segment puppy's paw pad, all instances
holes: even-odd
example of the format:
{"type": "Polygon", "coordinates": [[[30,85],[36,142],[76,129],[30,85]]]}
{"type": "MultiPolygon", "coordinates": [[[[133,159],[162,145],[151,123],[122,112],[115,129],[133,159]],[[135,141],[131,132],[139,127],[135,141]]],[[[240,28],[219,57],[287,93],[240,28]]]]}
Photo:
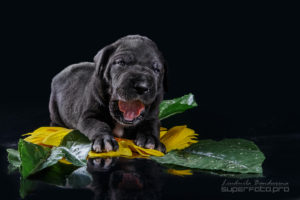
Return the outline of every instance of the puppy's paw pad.
{"type": "Polygon", "coordinates": [[[117,142],[112,136],[108,135],[101,135],[97,137],[93,140],[92,150],[98,153],[103,152],[108,152],[114,150],[114,151],[118,150],[119,147],[117,142]]]}
{"type": "Polygon", "coordinates": [[[147,138],[143,135],[139,135],[139,137],[138,135],[135,141],[135,143],[137,146],[144,147],[145,145],[145,143],[147,138]]]}
{"type": "Polygon", "coordinates": [[[149,149],[155,149],[156,143],[156,142],[153,136],[149,135],[138,135],[136,141],[135,139],[135,144],[138,146],[149,149]]]}
{"type": "Polygon", "coordinates": [[[145,145],[145,148],[150,149],[154,149],[155,148],[155,144],[149,143],[145,145]]]}
{"type": "Polygon", "coordinates": [[[104,141],[104,151],[108,152],[113,150],[113,148],[111,142],[112,141],[104,141]]]}
{"type": "Polygon", "coordinates": [[[98,144],[94,144],[93,147],[93,151],[97,152],[97,153],[101,152],[101,146],[98,144]]]}

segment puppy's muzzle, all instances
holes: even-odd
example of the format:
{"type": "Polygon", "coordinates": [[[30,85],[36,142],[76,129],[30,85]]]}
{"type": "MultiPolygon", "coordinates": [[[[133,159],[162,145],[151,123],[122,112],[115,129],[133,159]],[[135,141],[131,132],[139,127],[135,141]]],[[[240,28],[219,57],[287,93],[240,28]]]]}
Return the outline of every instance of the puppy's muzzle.
{"type": "Polygon", "coordinates": [[[131,69],[130,71],[123,72],[118,78],[115,83],[115,89],[113,95],[113,100],[117,108],[116,114],[121,115],[124,123],[130,123],[137,122],[138,118],[140,121],[143,117],[143,113],[147,110],[147,107],[153,102],[155,98],[156,88],[155,77],[151,74],[146,71],[140,71],[131,69]]]}
{"type": "Polygon", "coordinates": [[[153,100],[153,96],[155,96],[156,89],[155,86],[155,78],[150,74],[139,72],[128,72],[121,75],[118,81],[117,89],[116,90],[116,95],[117,95],[119,99],[126,101],[135,100],[139,100],[146,104],[150,104],[153,100]]]}

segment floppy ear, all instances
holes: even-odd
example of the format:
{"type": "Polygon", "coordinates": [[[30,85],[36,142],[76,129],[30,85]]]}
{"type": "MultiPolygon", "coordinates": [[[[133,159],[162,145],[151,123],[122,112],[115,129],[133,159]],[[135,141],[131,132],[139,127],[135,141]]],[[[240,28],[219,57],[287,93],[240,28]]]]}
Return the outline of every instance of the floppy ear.
{"type": "Polygon", "coordinates": [[[164,70],[163,83],[163,87],[165,92],[169,91],[168,90],[168,84],[167,81],[168,83],[167,78],[168,64],[165,59],[164,61],[164,70]]]}
{"type": "Polygon", "coordinates": [[[102,77],[106,79],[107,82],[108,77],[104,77],[105,66],[106,66],[109,59],[109,56],[113,53],[114,49],[115,48],[111,45],[108,45],[99,51],[94,58],[94,61],[96,65],[96,73],[98,77],[102,77]]]}

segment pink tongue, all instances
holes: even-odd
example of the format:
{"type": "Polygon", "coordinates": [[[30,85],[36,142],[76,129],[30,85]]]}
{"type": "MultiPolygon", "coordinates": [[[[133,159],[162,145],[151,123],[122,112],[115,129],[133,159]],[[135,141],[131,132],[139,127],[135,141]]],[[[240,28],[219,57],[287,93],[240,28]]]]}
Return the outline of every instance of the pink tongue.
{"type": "Polygon", "coordinates": [[[121,100],[118,102],[119,110],[124,113],[123,114],[124,119],[128,121],[131,121],[140,115],[140,113],[144,110],[145,106],[144,105],[141,101],[137,100],[133,101],[121,101],[121,100]]]}

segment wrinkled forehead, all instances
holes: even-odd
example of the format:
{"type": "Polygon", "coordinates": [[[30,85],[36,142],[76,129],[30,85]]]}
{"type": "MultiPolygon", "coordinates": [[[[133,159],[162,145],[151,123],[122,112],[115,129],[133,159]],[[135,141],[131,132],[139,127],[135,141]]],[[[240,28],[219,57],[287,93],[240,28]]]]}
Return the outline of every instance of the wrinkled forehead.
{"type": "Polygon", "coordinates": [[[143,60],[156,60],[160,61],[161,60],[161,56],[156,46],[152,41],[136,39],[129,39],[125,40],[122,40],[118,42],[117,43],[117,47],[115,53],[116,54],[130,54],[136,58],[134,59],[143,60]]]}

